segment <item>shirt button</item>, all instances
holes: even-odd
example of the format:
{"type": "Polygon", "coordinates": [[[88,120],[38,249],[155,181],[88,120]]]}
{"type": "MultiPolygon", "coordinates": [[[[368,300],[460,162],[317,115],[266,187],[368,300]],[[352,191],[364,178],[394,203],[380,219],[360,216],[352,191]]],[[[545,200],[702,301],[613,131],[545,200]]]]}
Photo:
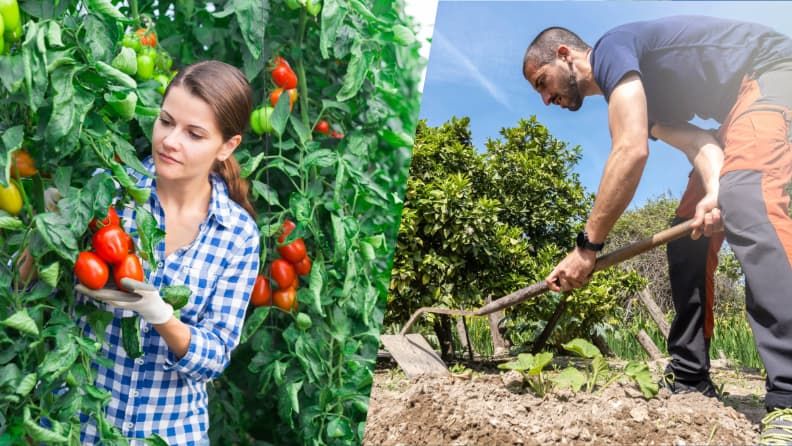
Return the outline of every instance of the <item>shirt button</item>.
{"type": "Polygon", "coordinates": [[[139,395],[139,391],[137,389],[133,389],[135,390],[132,390],[131,395],[134,397],[138,397],[139,395]]]}
{"type": "Polygon", "coordinates": [[[150,329],[148,325],[144,326],[142,330],[144,331],[142,332],[149,332],[150,329]]]}
{"type": "Polygon", "coordinates": [[[157,264],[159,268],[162,268],[164,266],[164,262],[163,261],[159,261],[161,262],[157,262],[159,263],[157,264]]]}
{"type": "Polygon", "coordinates": [[[134,362],[139,365],[143,365],[144,363],[144,359],[142,358],[136,358],[134,362]]]}
{"type": "Polygon", "coordinates": [[[128,422],[124,424],[124,427],[128,430],[133,428],[134,426],[135,425],[131,422],[128,422]]]}

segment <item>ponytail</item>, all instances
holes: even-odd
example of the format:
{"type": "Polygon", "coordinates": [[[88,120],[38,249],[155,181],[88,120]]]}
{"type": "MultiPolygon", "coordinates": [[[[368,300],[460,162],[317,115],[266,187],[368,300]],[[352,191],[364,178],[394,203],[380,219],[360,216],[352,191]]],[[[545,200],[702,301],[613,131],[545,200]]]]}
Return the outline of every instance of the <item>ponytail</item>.
{"type": "Polygon", "coordinates": [[[251,203],[248,198],[249,184],[247,180],[240,177],[240,167],[235,157],[232,155],[222,162],[216,162],[212,170],[221,176],[227,185],[231,199],[245,209],[255,221],[256,213],[251,203]]]}

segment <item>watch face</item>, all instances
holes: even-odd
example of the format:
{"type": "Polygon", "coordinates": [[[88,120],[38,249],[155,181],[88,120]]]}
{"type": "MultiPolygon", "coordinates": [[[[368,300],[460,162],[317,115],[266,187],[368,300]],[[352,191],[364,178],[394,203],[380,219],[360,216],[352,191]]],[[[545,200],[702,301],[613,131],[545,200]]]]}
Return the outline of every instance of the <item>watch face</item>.
{"type": "Polygon", "coordinates": [[[584,232],[579,232],[577,235],[576,239],[576,243],[577,247],[581,247],[581,248],[585,246],[585,237],[584,232]]]}

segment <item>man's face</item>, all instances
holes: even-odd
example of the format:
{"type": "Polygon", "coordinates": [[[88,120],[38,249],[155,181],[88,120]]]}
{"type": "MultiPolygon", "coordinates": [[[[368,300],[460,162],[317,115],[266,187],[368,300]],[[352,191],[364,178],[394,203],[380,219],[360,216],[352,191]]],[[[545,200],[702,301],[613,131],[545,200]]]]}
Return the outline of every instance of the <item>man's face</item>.
{"type": "Polygon", "coordinates": [[[530,73],[529,74],[529,80],[537,92],[541,95],[543,102],[547,105],[554,104],[572,111],[578,110],[582,105],[583,101],[583,97],[580,92],[575,72],[569,64],[559,59],[555,59],[552,63],[549,63],[530,73]]]}

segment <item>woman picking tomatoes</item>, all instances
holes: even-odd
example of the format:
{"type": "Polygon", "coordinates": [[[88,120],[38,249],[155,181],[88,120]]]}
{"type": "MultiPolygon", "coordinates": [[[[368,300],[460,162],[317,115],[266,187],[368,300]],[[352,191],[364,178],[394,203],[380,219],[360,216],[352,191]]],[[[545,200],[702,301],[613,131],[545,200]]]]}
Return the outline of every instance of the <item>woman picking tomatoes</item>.
{"type": "MultiPolygon", "coordinates": [[[[153,262],[144,265],[146,282],[123,282],[130,292],[106,289],[95,290],[77,284],[76,291],[99,301],[115,316],[105,331],[104,355],[114,362],[111,368],[96,363],[96,384],[113,394],[105,415],[128,437],[140,441],[156,433],[170,445],[208,444],[208,402],[206,382],[222,374],[239,339],[246,309],[259,267],[259,238],[253,209],[247,197],[248,185],[239,175],[240,168],[232,154],[240,143],[252,109],[252,94],[248,82],[238,69],[219,61],[205,61],[183,68],[165,91],[160,114],[153,127],[152,156],[142,162],[155,175],[146,177],[131,171],[139,187],[149,187],[152,195],[144,207],[153,214],[166,238],[156,247],[153,262]],[[120,344],[122,317],[141,316],[143,356],[133,360],[120,344]],[[161,298],[159,290],[164,286],[186,284],[193,292],[177,319],[172,307],[161,298]]],[[[93,444],[100,441],[100,434],[93,420],[83,415],[82,444],[93,444]]],[[[125,232],[137,238],[134,208],[120,208],[119,213],[125,232]]],[[[92,332],[87,321],[81,319],[81,325],[90,336],[92,332]]]]}

